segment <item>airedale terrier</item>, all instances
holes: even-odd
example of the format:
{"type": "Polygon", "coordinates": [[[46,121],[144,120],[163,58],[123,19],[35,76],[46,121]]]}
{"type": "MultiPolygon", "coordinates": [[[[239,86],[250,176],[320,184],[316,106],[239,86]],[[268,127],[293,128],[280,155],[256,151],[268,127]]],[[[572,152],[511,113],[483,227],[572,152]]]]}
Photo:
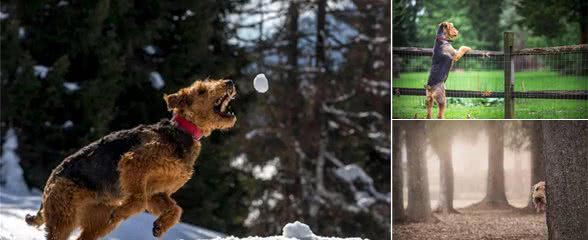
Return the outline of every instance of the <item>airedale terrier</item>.
{"type": "Polygon", "coordinates": [[[231,80],[207,80],[197,81],[173,94],[163,96],[169,111],[173,111],[173,118],[150,125],[141,125],[132,129],[112,133],[86,146],[67,158],[53,170],[45,186],[40,209],[35,216],[27,215],[25,220],[29,225],[40,226],[45,222],[48,240],[66,240],[75,228],[80,227],[82,231],[78,239],[96,239],[109,233],[122,221],[133,215],[146,210],[158,217],[153,224],[152,234],[158,238],[179,221],[182,210],[170,196],[186,183],[193,175],[193,167],[201,149],[200,137],[209,136],[214,129],[229,129],[236,123],[236,117],[228,108],[229,103],[237,93],[234,84],[231,80]]]}
{"type": "Polygon", "coordinates": [[[427,119],[430,119],[432,115],[433,100],[437,102],[439,108],[438,115],[439,120],[443,118],[446,104],[445,87],[444,83],[447,79],[450,70],[454,63],[460,59],[464,54],[471,50],[469,47],[463,46],[456,50],[452,47],[451,42],[458,36],[459,32],[453,25],[451,22],[443,22],[439,24],[433,50],[432,60],[432,64],[427,84],[425,86],[426,92],[427,114],[427,119]]]}
{"type": "Polygon", "coordinates": [[[539,182],[533,186],[532,196],[534,207],[535,207],[537,212],[544,211],[546,210],[547,198],[546,199],[545,185],[545,181],[541,181],[539,182]]]}

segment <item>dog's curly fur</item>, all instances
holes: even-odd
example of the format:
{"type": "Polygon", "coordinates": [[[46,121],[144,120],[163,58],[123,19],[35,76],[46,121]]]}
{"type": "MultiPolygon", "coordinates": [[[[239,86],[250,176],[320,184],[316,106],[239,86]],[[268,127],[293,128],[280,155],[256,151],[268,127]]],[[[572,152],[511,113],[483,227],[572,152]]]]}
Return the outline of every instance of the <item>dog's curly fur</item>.
{"type": "MultiPolygon", "coordinates": [[[[78,239],[96,239],[109,233],[121,222],[132,215],[146,210],[158,217],[153,225],[152,233],[156,237],[160,237],[171,227],[179,221],[182,210],[170,196],[186,183],[192,176],[195,162],[201,147],[200,142],[191,135],[178,127],[174,121],[164,120],[156,124],[139,126],[135,128],[112,133],[88,145],[67,158],[53,171],[45,185],[41,207],[35,216],[27,215],[26,222],[31,225],[38,226],[45,224],[48,240],[65,240],[76,227],[81,227],[82,232],[78,239]]],[[[207,80],[198,81],[174,94],[163,96],[169,110],[198,126],[203,136],[209,136],[214,129],[229,129],[236,123],[236,117],[226,112],[227,105],[237,92],[231,80],[207,80]]]]}
{"type": "Polygon", "coordinates": [[[544,211],[546,210],[546,206],[547,202],[545,187],[546,186],[544,181],[539,182],[533,186],[532,195],[533,202],[534,206],[535,207],[537,212],[544,211]]]}

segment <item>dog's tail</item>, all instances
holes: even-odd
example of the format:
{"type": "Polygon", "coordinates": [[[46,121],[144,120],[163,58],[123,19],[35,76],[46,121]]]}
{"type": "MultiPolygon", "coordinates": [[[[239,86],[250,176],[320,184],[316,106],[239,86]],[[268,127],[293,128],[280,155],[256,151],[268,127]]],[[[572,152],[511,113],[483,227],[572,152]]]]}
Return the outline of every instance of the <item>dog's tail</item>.
{"type": "Polygon", "coordinates": [[[26,215],[25,220],[28,225],[35,226],[37,227],[41,225],[45,222],[43,216],[43,204],[42,202],[40,208],[36,214],[37,215],[32,215],[28,214],[26,215]]]}
{"type": "Polygon", "coordinates": [[[48,192],[50,184],[53,180],[53,174],[51,174],[44,188],[43,194],[40,207],[36,214],[34,215],[27,214],[25,217],[25,220],[28,225],[38,227],[46,222],[43,216],[43,202],[45,201],[46,195],[48,192]]]}

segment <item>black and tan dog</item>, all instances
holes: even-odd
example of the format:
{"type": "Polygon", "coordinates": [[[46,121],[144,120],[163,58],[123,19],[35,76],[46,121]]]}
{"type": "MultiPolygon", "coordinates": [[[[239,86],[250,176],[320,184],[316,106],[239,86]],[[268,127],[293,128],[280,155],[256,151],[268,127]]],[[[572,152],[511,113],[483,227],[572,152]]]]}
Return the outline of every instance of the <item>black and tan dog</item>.
{"type": "Polygon", "coordinates": [[[439,108],[438,115],[439,120],[443,118],[446,105],[445,87],[445,83],[452,65],[471,49],[471,48],[464,46],[461,47],[457,50],[453,48],[450,42],[458,36],[459,32],[453,25],[451,22],[443,22],[439,24],[433,50],[432,64],[427,84],[425,86],[426,92],[427,114],[428,119],[432,118],[432,111],[433,101],[437,102],[439,108]]]}
{"type": "Polygon", "coordinates": [[[200,151],[201,145],[199,141],[201,137],[210,135],[213,130],[231,128],[236,122],[236,116],[226,108],[237,92],[231,80],[207,80],[198,81],[174,94],[164,96],[168,109],[173,112],[173,118],[151,125],[141,125],[135,128],[112,133],[94,142],[68,157],[53,171],[45,186],[40,211],[34,216],[27,215],[26,222],[35,226],[46,225],[47,239],[54,240],[67,239],[72,231],[79,226],[82,230],[79,239],[96,239],[109,233],[121,222],[132,215],[146,210],[158,217],[153,224],[152,234],[156,237],[161,236],[170,228],[179,221],[182,210],[170,196],[186,183],[193,175],[193,167],[200,151]]]}

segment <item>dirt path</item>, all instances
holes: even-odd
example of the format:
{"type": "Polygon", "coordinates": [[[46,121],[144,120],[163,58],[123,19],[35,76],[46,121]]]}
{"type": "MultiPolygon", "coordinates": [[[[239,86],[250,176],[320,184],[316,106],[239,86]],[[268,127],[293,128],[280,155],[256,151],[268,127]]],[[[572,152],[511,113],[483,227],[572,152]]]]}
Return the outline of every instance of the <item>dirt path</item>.
{"type": "Polygon", "coordinates": [[[523,214],[516,210],[471,210],[457,209],[463,214],[441,215],[434,215],[441,221],[437,223],[420,223],[398,224],[393,225],[393,240],[440,239],[478,239],[509,240],[522,239],[526,240],[537,239],[547,239],[547,228],[544,214],[523,214]]]}

